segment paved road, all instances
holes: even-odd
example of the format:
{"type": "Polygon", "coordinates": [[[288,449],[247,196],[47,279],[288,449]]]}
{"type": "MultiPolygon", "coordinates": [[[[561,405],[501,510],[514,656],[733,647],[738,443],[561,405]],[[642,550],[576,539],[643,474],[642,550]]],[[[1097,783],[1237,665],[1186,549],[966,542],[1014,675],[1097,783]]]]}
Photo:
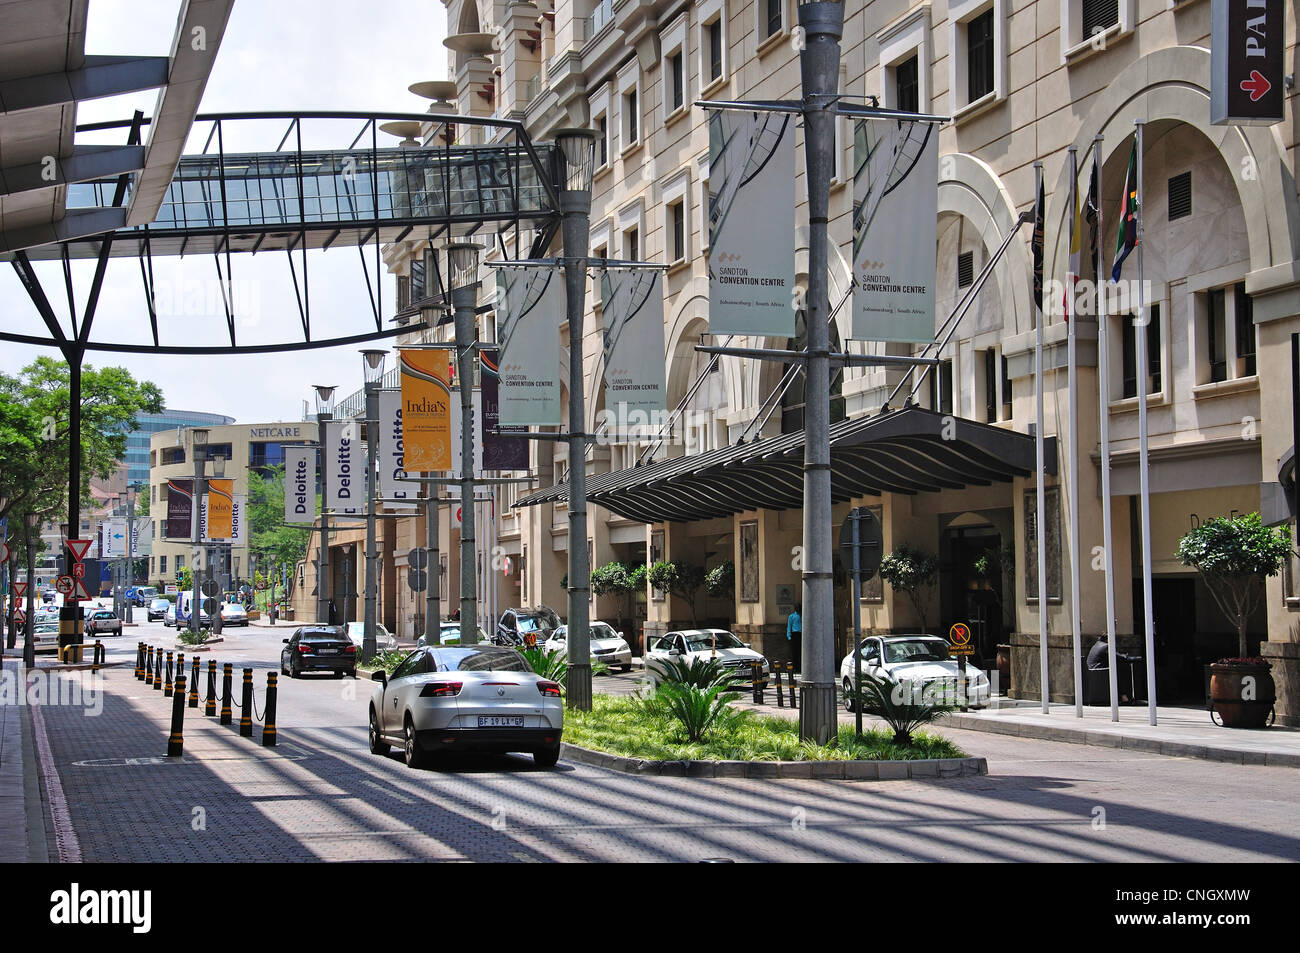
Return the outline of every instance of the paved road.
{"type": "MultiPolygon", "coordinates": [[[[396,753],[382,758],[368,753],[365,729],[369,682],[319,676],[280,682],[280,747],[267,749],[187,710],[186,755],[180,764],[163,759],[170,702],[134,679],[128,666],[107,671],[102,713],[91,717],[75,706],[46,706],[43,717],[83,858],[96,861],[283,860],[691,861],[720,856],[739,861],[1014,860],[1188,861],[1300,860],[1294,805],[1300,801],[1300,770],[1202,762],[964,731],[944,731],[971,753],[989,758],[988,777],[877,783],[636,777],[563,760],[555,770],[536,770],[528,756],[460,758],[439,771],[408,771],[396,753]]],[[[229,634],[213,657],[255,667],[259,700],[287,630],[253,628],[229,634]]],[[[156,623],[108,641],[110,659],[131,659],[136,638],[164,639],[156,623]]]]}

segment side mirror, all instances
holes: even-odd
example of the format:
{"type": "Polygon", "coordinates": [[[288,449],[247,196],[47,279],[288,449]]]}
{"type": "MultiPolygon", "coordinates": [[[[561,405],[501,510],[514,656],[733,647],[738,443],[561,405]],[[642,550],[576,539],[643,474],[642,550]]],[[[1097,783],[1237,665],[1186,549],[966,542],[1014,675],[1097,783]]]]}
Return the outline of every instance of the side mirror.
{"type": "Polygon", "coordinates": [[[281,640],[284,644],[288,644],[289,640],[288,638],[285,638],[281,640]]]}
{"type": "Polygon", "coordinates": [[[743,642],[742,644],[744,648],[749,649],[752,647],[751,643],[749,642],[743,642]]]}
{"type": "Polygon", "coordinates": [[[381,669],[371,673],[371,681],[380,682],[386,686],[388,682],[388,675],[386,670],[381,669]]]}
{"type": "Polygon", "coordinates": [[[675,648],[669,650],[668,655],[671,657],[680,657],[680,652],[675,648]]]}

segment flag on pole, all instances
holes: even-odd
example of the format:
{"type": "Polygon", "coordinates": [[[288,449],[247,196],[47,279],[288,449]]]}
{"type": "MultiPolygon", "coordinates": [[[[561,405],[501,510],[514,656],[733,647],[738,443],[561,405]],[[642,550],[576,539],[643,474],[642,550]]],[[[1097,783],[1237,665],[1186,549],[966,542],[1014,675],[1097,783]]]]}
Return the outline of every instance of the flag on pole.
{"type": "Polygon", "coordinates": [[[1040,179],[1035,210],[1034,227],[1031,243],[1033,262],[1033,283],[1034,301],[1039,317],[1043,312],[1043,291],[1044,243],[1044,216],[1045,202],[1043,184],[1040,179]]]}
{"type": "Polygon", "coordinates": [[[1100,232],[1102,220],[1098,190],[1098,169],[1096,157],[1094,156],[1090,177],[1089,189],[1086,201],[1086,218],[1089,228],[1089,245],[1092,262],[1093,273],[1097,274],[1099,270],[1100,232]]]}
{"type": "Polygon", "coordinates": [[[1081,275],[1081,258],[1083,227],[1082,206],[1079,200],[1077,185],[1074,173],[1074,160],[1071,159],[1071,192],[1070,203],[1071,215],[1069,235],[1070,239],[1067,282],[1063,301],[1065,320],[1069,322],[1076,291],[1076,287],[1081,275]]]}
{"type": "Polygon", "coordinates": [[[1140,213],[1137,180],[1137,146],[1135,142],[1131,152],[1125,181],[1114,263],[1112,269],[1111,281],[1119,281],[1124,261],[1137,245],[1137,217],[1140,213]]]}

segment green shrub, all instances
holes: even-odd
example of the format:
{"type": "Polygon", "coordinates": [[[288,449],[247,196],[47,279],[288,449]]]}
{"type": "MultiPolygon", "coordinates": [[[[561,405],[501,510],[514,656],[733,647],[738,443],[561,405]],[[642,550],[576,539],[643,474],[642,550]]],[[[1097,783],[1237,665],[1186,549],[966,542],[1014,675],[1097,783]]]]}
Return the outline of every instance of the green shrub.
{"type": "Polygon", "coordinates": [[[845,695],[856,706],[861,706],[863,712],[881,717],[894,731],[893,740],[896,745],[909,746],[913,743],[912,732],[936,719],[957,709],[957,705],[932,696],[933,689],[922,690],[920,685],[906,681],[896,681],[887,677],[880,677],[864,671],[861,675],[861,693],[849,690],[845,695]]]}
{"type": "Polygon", "coordinates": [[[675,721],[689,742],[699,742],[716,723],[726,723],[743,717],[742,713],[730,708],[730,702],[741,696],[738,692],[728,691],[723,684],[715,684],[704,690],[698,686],[678,683],[665,683],[656,694],[658,704],[666,715],[675,721]]]}

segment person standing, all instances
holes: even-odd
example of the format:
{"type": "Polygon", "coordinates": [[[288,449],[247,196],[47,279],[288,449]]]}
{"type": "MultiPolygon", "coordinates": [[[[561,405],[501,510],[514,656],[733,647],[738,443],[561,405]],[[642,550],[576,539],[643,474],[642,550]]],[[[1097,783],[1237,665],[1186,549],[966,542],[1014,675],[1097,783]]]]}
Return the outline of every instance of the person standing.
{"type": "Polygon", "coordinates": [[[800,613],[801,605],[796,605],[789,615],[787,621],[787,630],[786,634],[791,660],[795,666],[796,670],[801,670],[801,656],[802,626],[800,613]]]}

